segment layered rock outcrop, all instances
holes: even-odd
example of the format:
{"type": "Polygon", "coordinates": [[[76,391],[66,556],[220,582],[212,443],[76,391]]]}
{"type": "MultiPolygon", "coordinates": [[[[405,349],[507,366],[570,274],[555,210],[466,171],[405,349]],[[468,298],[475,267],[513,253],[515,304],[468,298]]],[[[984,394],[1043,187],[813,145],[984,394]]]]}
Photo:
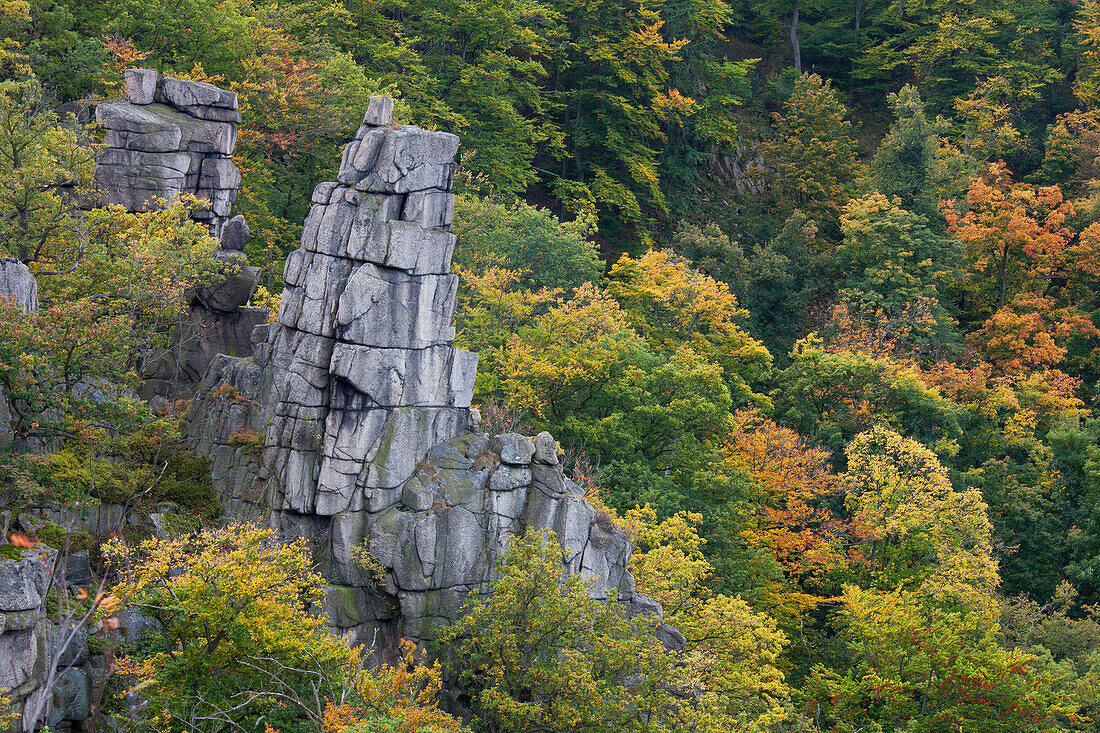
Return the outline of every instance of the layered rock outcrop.
{"type": "Polygon", "coordinates": [[[17,551],[18,558],[0,559],[0,687],[5,690],[11,706],[12,718],[0,726],[0,730],[36,730],[44,722],[53,730],[66,730],[91,717],[91,682],[95,674],[89,654],[86,631],[62,633],[46,616],[47,596],[54,582],[52,568],[57,559],[56,551],[39,548],[17,551]],[[41,711],[45,720],[34,721],[34,716],[41,711]]]}
{"type": "MultiPolygon", "coordinates": [[[[35,551],[24,551],[19,558],[0,560],[0,688],[6,689],[12,705],[12,713],[22,717],[25,710],[32,717],[29,711],[39,697],[45,695],[46,666],[49,655],[49,640],[48,625],[44,614],[45,598],[51,582],[49,573],[35,551]]],[[[23,725],[28,730],[34,729],[32,725],[23,725]]]]}
{"type": "Polygon", "coordinates": [[[25,312],[33,312],[38,310],[38,288],[36,279],[27,266],[16,259],[4,257],[0,259],[0,296],[11,301],[25,312]]]}
{"type": "Polygon", "coordinates": [[[634,591],[628,539],[585,501],[583,490],[563,476],[553,438],[478,434],[479,414],[470,407],[478,357],[452,346],[457,277],[449,273],[453,249],[451,177],[459,140],[453,135],[391,124],[392,100],[373,97],[362,126],[344,151],[337,180],[316,187],[299,249],[287,259],[282,304],[277,324],[255,330],[252,359],[215,358],[193,403],[187,429],[199,453],[211,459],[215,486],[231,515],[264,517],[288,536],[312,537],[329,586],[326,610],[331,625],[384,656],[402,636],[421,642],[431,639],[439,625],[455,620],[470,590],[486,590],[496,561],[511,537],[529,527],[554,529],[563,550],[563,569],[592,578],[594,594],[621,598],[633,612],[660,612],[655,603],[634,591]]]}
{"type": "Polygon", "coordinates": [[[231,216],[241,182],[241,173],[232,160],[240,117],[236,94],[207,83],[165,77],[152,69],[128,69],[125,73],[126,102],[101,104],[96,109],[96,120],[105,130],[105,150],[99,155],[94,179],[107,203],[120,205],[130,211],[143,211],[190,194],[208,203],[193,210],[192,217],[209,226],[210,233],[222,242],[215,256],[222,266],[222,278],[215,284],[197,291],[173,335],[171,350],[151,356],[143,370],[150,384],[166,386],[159,391],[173,392],[172,385],[199,382],[214,356],[220,353],[244,356],[251,354],[250,330],[267,320],[267,310],[245,307],[259,283],[260,269],[249,265],[244,251],[250,232],[243,215],[231,216]]]}
{"type": "MultiPolygon", "coordinates": [[[[37,280],[26,265],[14,258],[0,258],[0,297],[12,303],[26,313],[37,311],[39,306],[37,280]]],[[[10,448],[16,437],[12,429],[12,405],[5,396],[0,395],[0,449],[10,448]]]]}
{"type": "Polygon", "coordinates": [[[96,120],[105,130],[105,149],[98,159],[94,180],[106,194],[107,202],[134,211],[147,210],[156,206],[156,199],[177,200],[181,195],[190,194],[209,202],[209,208],[194,212],[196,218],[209,223],[213,236],[220,236],[236,200],[241,180],[240,172],[232,160],[240,117],[237,95],[207,83],[163,77],[153,69],[128,69],[125,73],[126,102],[101,104],[96,109],[96,120]]]}

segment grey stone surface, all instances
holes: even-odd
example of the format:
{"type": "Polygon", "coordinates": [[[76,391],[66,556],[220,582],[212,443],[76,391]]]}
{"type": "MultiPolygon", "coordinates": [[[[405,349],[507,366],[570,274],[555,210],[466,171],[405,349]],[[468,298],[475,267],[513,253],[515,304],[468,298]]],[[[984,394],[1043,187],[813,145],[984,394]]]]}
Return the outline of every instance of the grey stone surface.
{"type": "Polygon", "coordinates": [[[401,216],[402,220],[418,223],[421,227],[428,228],[438,227],[449,229],[454,213],[454,195],[445,191],[433,189],[412,192],[407,195],[401,216]]]}
{"type": "Polygon", "coordinates": [[[261,273],[260,269],[247,264],[248,260],[241,252],[226,250],[214,253],[221,266],[220,278],[217,284],[197,290],[195,296],[198,302],[214,313],[231,314],[236,312],[247,303],[258,286],[261,273]]]}
{"type": "Polygon", "coordinates": [[[474,433],[481,417],[470,407],[478,357],[453,347],[456,278],[448,273],[452,251],[450,178],[457,137],[389,124],[388,106],[373,101],[356,139],[344,149],[338,181],[316,186],[298,250],[287,257],[278,323],[256,332],[265,342],[256,346],[253,359],[216,358],[212,363],[189,415],[188,434],[200,454],[211,458],[215,488],[236,516],[252,508],[287,537],[308,536],[318,544],[317,557],[329,584],[323,610],[331,627],[347,639],[369,644],[372,660],[392,655],[401,636],[425,643],[458,614],[470,591],[485,591],[508,540],[529,528],[554,530],[562,549],[562,569],[590,579],[597,598],[621,598],[634,613],[653,612],[643,597],[635,597],[628,538],[585,500],[583,490],[563,475],[553,436],[489,435],[474,433]],[[231,437],[246,428],[263,435],[263,450],[250,454],[233,445],[231,437]]]}
{"type": "Polygon", "coordinates": [[[349,277],[336,314],[336,335],[340,340],[363,345],[387,348],[421,349],[436,345],[450,343],[454,337],[454,330],[450,325],[454,310],[458,279],[456,275],[434,275],[412,276],[396,271],[365,264],[353,271],[349,277]]]}
{"type": "Polygon", "coordinates": [[[161,75],[155,70],[131,68],[124,71],[124,89],[128,101],[137,105],[144,105],[151,104],[155,99],[156,93],[161,80],[161,75]]]}
{"type": "Polygon", "coordinates": [[[53,688],[53,696],[50,715],[48,721],[50,726],[56,726],[63,721],[71,721],[75,722],[87,720],[91,715],[91,686],[89,677],[86,671],[77,667],[66,670],[60,674],[53,688]]]}
{"type": "Polygon", "coordinates": [[[439,132],[428,132],[411,127],[405,127],[387,131],[382,137],[373,162],[373,169],[357,182],[357,189],[378,193],[405,193],[430,189],[450,189],[454,171],[453,160],[459,145],[459,138],[449,133],[439,132]]]}
{"type": "Polygon", "coordinates": [[[105,128],[105,149],[98,158],[95,179],[109,202],[137,212],[155,205],[157,197],[170,201],[184,194],[192,194],[212,202],[208,210],[194,215],[211,225],[211,233],[218,235],[233,206],[240,183],[240,173],[231,159],[236,141],[239,118],[236,95],[209,84],[164,77],[152,70],[130,69],[125,72],[127,102],[103,104],[96,106],[96,121],[105,128]]]}
{"type": "Polygon", "coordinates": [[[549,432],[544,431],[536,435],[532,440],[535,449],[533,457],[533,461],[539,463],[554,466],[558,465],[559,461],[559,451],[557,442],[549,432]]]}
{"type": "Polygon", "coordinates": [[[217,283],[195,290],[190,311],[171,332],[171,349],[162,353],[149,351],[143,365],[143,375],[147,380],[144,393],[174,398],[201,378],[217,353],[249,357],[252,349],[251,330],[268,319],[265,312],[244,307],[257,287],[261,270],[250,265],[243,253],[250,231],[243,217],[230,218],[241,182],[241,173],[231,158],[236,143],[239,114],[236,94],[207,83],[164,77],[152,70],[132,69],[126,72],[127,103],[101,104],[96,109],[96,119],[105,129],[105,149],[98,158],[95,179],[108,201],[134,211],[145,210],[190,194],[208,203],[192,210],[192,218],[208,226],[211,234],[222,241],[223,247],[216,255],[222,266],[217,283]]]}
{"type": "Polygon", "coordinates": [[[65,584],[70,587],[87,585],[95,579],[90,566],[90,551],[85,549],[69,553],[65,560],[65,584]]]}
{"type": "Polygon", "coordinates": [[[15,258],[0,258],[0,296],[10,299],[25,312],[32,312],[38,310],[37,283],[35,277],[25,265],[15,258]]]}
{"type": "Polygon", "coordinates": [[[180,150],[182,139],[182,130],[177,126],[173,126],[167,129],[141,133],[110,129],[106,131],[104,138],[104,144],[109,148],[125,149],[149,152],[174,152],[180,150]]]}
{"type": "Polygon", "coordinates": [[[40,621],[36,627],[0,634],[0,688],[5,688],[14,694],[24,696],[40,686],[45,674],[45,667],[47,652],[45,642],[46,621],[40,621]]]}
{"type": "Polygon", "coordinates": [[[344,378],[378,406],[470,407],[478,355],[444,345],[434,346],[422,349],[384,349],[341,343],[337,343],[333,352],[330,373],[344,378]]]}
{"type": "Polygon", "coordinates": [[[83,626],[73,627],[69,626],[64,629],[57,626],[51,626],[50,641],[50,650],[51,658],[57,658],[57,668],[61,669],[72,666],[78,666],[87,662],[89,657],[88,636],[87,628],[83,626]],[[62,647],[58,656],[58,647],[62,647]]]}
{"type": "Polygon", "coordinates": [[[378,126],[387,125],[391,123],[394,109],[394,99],[384,96],[371,96],[368,102],[368,106],[363,119],[363,125],[378,126]]]}
{"type": "Polygon", "coordinates": [[[238,99],[235,93],[221,89],[209,83],[183,80],[165,76],[160,90],[164,100],[176,107],[182,109],[197,107],[213,107],[234,110],[238,108],[238,99]]]}
{"type": "Polygon", "coordinates": [[[490,443],[490,449],[499,456],[502,463],[514,465],[525,465],[530,464],[535,454],[536,448],[532,440],[524,436],[512,433],[508,433],[494,437],[490,443]]]}
{"type": "Polygon", "coordinates": [[[214,312],[195,303],[178,326],[175,343],[166,351],[151,353],[143,368],[146,379],[170,382],[197,383],[201,381],[215,357],[222,355],[237,357],[249,357],[252,348],[251,335],[254,328],[265,323],[269,314],[265,308],[239,308],[230,313],[214,312]]]}
{"type": "Polygon", "coordinates": [[[251,231],[246,218],[242,215],[238,214],[227,221],[222,229],[221,240],[221,246],[224,250],[235,251],[243,251],[248,241],[251,231]]]}
{"type": "Polygon", "coordinates": [[[43,557],[39,552],[30,551],[22,553],[23,557],[20,561],[8,560],[0,561],[0,612],[21,612],[39,608],[50,585],[49,571],[45,563],[49,562],[48,557],[43,557]]]}

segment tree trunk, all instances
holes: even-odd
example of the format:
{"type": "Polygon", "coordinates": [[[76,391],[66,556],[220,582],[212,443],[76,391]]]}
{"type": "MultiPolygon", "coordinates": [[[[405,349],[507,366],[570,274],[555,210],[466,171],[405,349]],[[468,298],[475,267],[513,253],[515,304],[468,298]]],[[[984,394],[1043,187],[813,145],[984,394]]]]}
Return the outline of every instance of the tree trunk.
{"type": "Polygon", "coordinates": [[[790,37],[793,53],[795,70],[800,74],[802,73],[802,64],[800,48],[798,37],[798,31],[799,9],[798,0],[794,0],[790,30],[790,37]]]}
{"type": "Polygon", "coordinates": [[[855,0],[853,31],[853,44],[850,73],[851,75],[849,88],[848,101],[849,107],[853,106],[856,80],[857,56],[859,52],[859,36],[863,11],[863,0],[855,0]]]}

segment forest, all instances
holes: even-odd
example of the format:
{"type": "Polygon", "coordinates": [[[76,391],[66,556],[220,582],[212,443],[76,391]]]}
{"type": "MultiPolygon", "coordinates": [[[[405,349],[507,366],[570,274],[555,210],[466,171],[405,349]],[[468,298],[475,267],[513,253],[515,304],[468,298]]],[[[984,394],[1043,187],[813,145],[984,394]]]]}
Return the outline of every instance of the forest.
{"type": "Polygon", "coordinates": [[[26,264],[38,279],[38,312],[0,298],[0,539],[0,560],[37,548],[86,552],[110,580],[45,601],[109,660],[83,730],[292,733],[499,733],[1100,731],[1100,378],[1100,0],[0,0],[0,254],[26,264]],[[192,217],[194,199],[139,213],[99,203],[92,178],[103,137],[89,109],[122,97],[124,71],[135,66],[235,91],[242,114],[234,160],[243,173],[237,209],[252,223],[245,254],[263,273],[251,305],[278,308],[287,256],[298,246],[315,185],[331,180],[373,94],[396,99],[395,120],[460,136],[454,217],[457,345],[480,354],[474,399],[489,432],[550,433],[562,444],[564,468],[597,509],[632,539],[635,580],[686,642],[674,651],[560,571],[544,534],[515,539],[501,563],[493,589],[427,651],[406,644],[398,664],[374,669],[307,611],[324,593],[305,543],[278,544],[270,530],[221,522],[206,463],[191,453],[182,425],[188,402],[142,399],[142,363],[196,289],[216,274],[215,241],[192,217]],[[182,507],[174,537],[98,539],[21,517],[25,508],[102,503],[182,507]],[[153,639],[115,638],[127,609],[158,619],[153,639]],[[457,679],[469,693],[460,712],[444,692],[457,679]]]}

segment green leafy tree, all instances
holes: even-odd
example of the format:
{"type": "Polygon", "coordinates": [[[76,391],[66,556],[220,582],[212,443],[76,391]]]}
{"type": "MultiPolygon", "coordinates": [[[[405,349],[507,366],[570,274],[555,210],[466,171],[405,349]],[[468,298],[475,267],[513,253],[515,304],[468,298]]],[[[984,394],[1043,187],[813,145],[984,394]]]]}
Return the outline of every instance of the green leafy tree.
{"type": "Polygon", "coordinates": [[[698,104],[669,86],[669,75],[687,39],[667,39],[662,35],[661,0],[619,1],[596,4],[568,0],[559,7],[570,33],[550,62],[554,97],[560,106],[561,128],[568,157],[561,158],[559,175],[550,181],[551,190],[568,206],[595,205],[601,214],[601,231],[619,249],[638,250],[650,243],[650,218],[667,210],[667,200],[661,188],[657,151],[665,139],[662,120],[696,113],[698,104]]]}
{"type": "Polygon", "coordinates": [[[889,426],[905,435],[930,444],[957,439],[961,432],[957,407],[926,383],[922,376],[912,368],[885,358],[875,358],[864,353],[836,353],[827,349],[818,337],[812,336],[799,342],[791,353],[791,363],[778,377],[779,386],[773,396],[780,421],[795,429],[802,435],[833,450],[835,465],[844,466],[844,450],[856,435],[878,424],[889,426]]]}
{"type": "Polygon", "coordinates": [[[456,197],[454,228],[459,240],[454,261],[458,266],[483,271],[491,266],[520,273],[520,285],[527,289],[550,288],[575,288],[586,282],[594,282],[602,275],[603,266],[594,243],[589,238],[594,232],[594,220],[584,215],[572,222],[562,222],[550,212],[519,201],[509,203],[499,196],[481,197],[471,194],[456,197]]]}
{"type": "Polygon", "coordinates": [[[840,212],[847,200],[849,184],[863,169],[858,159],[853,125],[848,119],[848,110],[828,81],[815,74],[805,74],[797,79],[790,97],[784,102],[782,110],[774,116],[775,139],[764,147],[765,166],[773,170],[781,199],[787,210],[801,209],[831,233],[840,212]]]}
{"type": "Polygon", "coordinates": [[[76,266],[89,247],[87,219],[79,209],[78,202],[94,200],[92,185],[95,152],[75,130],[62,126],[56,114],[43,103],[41,87],[36,80],[0,82],[0,178],[5,182],[0,191],[0,251],[27,264],[42,264],[44,272],[63,272],[76,266]]]}
{"type": "Polygon", "coordinates": [[[607,279],[607,294],[618,302],[633,329],[658,353],[669,354],[684,345],[690,346],[696,353],[721,366],[731,392],[738,404],[749,401],[760,402],[764,398],[754,393],[751,385],[759,382],[771,366],[771,356],[761,344],[746,333],[740,324],[748,315],[726,285],[689,268],[686,263],[665,252],[651,250],[637,261],[624,254],[611,269],[607,279]]]}
{"type": "Polygon", "coordinates": [[[106,28],[132,41],[139,48],[150,52],[149,60],[160,68],[188,72],[198,66],[214,76],[233,78],[240,72],[241,64],[253,54],[257,19],[252,16],[251,8],[242,3],[211,0],[184,0],[180,4],[144,3],[133,0],[111,3],[98,0],[94,5],[97,16],[107,19],[106,28]]]}
{"type": "Polygon", "coordinates": [[[1075,80],[1074,91],[1077,97],[1088,110],[1093,110],[1100,106],[1100,4],[1095,0],[1083,0],[1077,11],[1074,26],[1080,51],[1080,69],[1075,80]]]}
{"type": "Polygon", "coordinates": [[[545,730],[576,732],[598,729],[609,731],[670,731],[683,729],[687,704],[673,694],[674,673],[672,659],[653,635],[650,622],[643,617],[631,620],[617,602],[592,599],[587,584],[576,574],[563,575],[561,549],[552,533],[542,532],[514,538],[498,565],[498,575],[486,600],[472,600],[463,619],[442,632],[439,642],[448,654],[450,668],[471,694],[475,714],[487,730],[526,733],[545,730]]]}
{"type": "Polygon", "coordinates": [[[842,477],[854,523],[867,531],[860,560],[852,567],[862,587],[886,590],[901,588],[921,591],[945,606],[965,608],[968,612],[996,618],[991,599],[999,580],[992,552],[991,528],[980,493],[973,489],[955,492],[947,472],[931,449],[885,428],[877,427],[856,436],[846,450],[848,470],[842,477]]]}
{"type": "Polygon", "coordinates": [[[1045,87],[1059,78],[1049,41],[1056,22],[1054,6],[1040,2],[997,3],[986,0],[966,0],[959,2],[944,0],[923,0],[915,3],[880,5],[868,24],[872,45],[858,61],[860,77],[871,79],[900,78],[913,81],[931,93],[931,99],[938,109],[945,109],[953,99],[968,96],[980,80],[1002,75],[1021,100],[1040,100],[1045,87]]]}
{"type": "Polygon", "coordinates": [[[1061,670],[1020,649],[1006,649],[997,644],[996,629],[962,612],[942,608],[910,592],[872,592],[849,586],[842,599],[843,636],[852,654],[852,667],[845,672],[816,667],[804,693],[816,711],[815,718],[823,729],[840,730],[872,726],[884,730],[941,731],[1016,731],[1037,733],[1073,730],[1078,706],[1061,670]]]}
{"type": "Polygon", "coordinates": [[[943,226],[940,215],[940,201],[957,195],[962,171],[952,169],[959,167],[959,162],[944,149],[940,136],[946,132],[946,122],[939,118],[930,121],[926,113],[926,107],[916,87],[907,84],[898,93],[886,95],[896,118],[877,149],[869,170],[869,184],[888,199],[899,198],[901,208],[925,217],[931,226],[942,233],[943,226]]]}
{"type": "Polygon", "coordinates": [[[103,547],[104,557],[119,580],[114,588],[118,607],[130,609],[157,621],[131,655],[119,663],[148,704],[146,723],[155,731],[263,730],[260,724],[286,731],[398,730],[459,732],[458,721],[436,709],[442,672],[438,665],[425,668],[407,644],[396,668],[365,671],[360,647],[354,649],[325,630],[323,616],[314,612],[324,595],[322,578],[313,571],[306,539],[283,544],[271,530],[249,525],[231,525],[175,540],[150,539],[133,546],[115,537],[103,547]]]}
{"type": "Polygon", "coordinates": [[[875,193],[852,201],[846,206],[840,222],[843,239],[836,251],[837,265],[848,275],[841,281],[843,298],[858,312],[875,314],[877,318],[896,319],[916,302],[926,302],[935,321],[935,332],[924,334],[941,342],[951,337],[950,317],[940,302],[961,275],[962,251],[958,241],[932,230],[926,217],[901,209],[898,198],[892,201],[882,194],[875,193]]]}

